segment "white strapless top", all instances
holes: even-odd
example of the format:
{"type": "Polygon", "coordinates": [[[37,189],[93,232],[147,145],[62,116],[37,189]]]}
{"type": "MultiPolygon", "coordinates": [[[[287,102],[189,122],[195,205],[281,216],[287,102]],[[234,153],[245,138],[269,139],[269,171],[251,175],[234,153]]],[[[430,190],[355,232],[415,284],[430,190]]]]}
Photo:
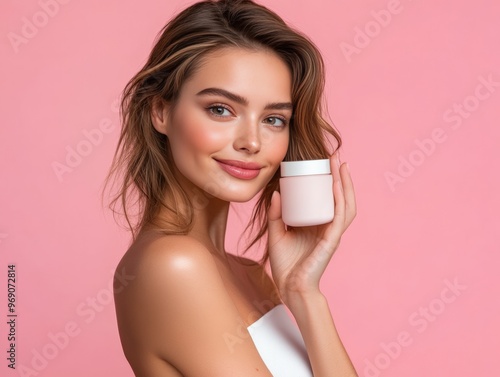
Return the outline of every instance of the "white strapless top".
{"type": "Polygon", "coordinates": [[[260,355],[267,367],[274,377],[313,377],[312,372],[303,340],[299,330],[288,314],[283,304],[279,304],[266,313],[260,318],[249,326],[248,330],[260,355]]]}

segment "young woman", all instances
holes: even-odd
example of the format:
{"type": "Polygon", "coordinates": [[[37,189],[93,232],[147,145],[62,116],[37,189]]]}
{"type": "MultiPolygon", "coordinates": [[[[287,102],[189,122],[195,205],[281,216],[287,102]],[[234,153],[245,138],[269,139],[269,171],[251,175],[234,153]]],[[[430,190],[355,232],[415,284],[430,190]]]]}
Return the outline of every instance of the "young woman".
{"type": "Polygon", "coordinates": [[[119,187],[113,203],[122,206],[133,236],[133,241],[116,270],[135,277],[125,288],[116,280],[115,303],[121,341],[126,356],[137,377],[198,376],[202,377],[301,376],[354,377],[356,373],[337,333],[326,299],[319,289],[319,282],[344,232],[355,216],[355,196],[347,164],[340,164],[338,152],[330,154],[327,132],[336,140],[336,148],[340,146],[340,137],[320,115],[324,76],[322,59],[318,51],[306,37],[288,27],[275,13],[248,0],[221,0],[196,3],[182,12],[166,25],[156,43],[145,66],[134,76],[125,89],[122,104],[123,128],[110,176],[118,177],[119,187]],[[278,186],[280,161],[329,158],[334,181],[335,217],[331,223],[301,228],[286,227],[281,218],[281,204],[278,186]],[[227,253],[223,245],[230,202],[245,202],[259,195],[250,226],[256,236],[254,240],[267,239],[265,254],[259,263],[227,253]],[[294,317],[296,324],[289,318],[285,305],[294,317]],[[269,261],[271,274],[266,274],[265,265],[269,261]]]}

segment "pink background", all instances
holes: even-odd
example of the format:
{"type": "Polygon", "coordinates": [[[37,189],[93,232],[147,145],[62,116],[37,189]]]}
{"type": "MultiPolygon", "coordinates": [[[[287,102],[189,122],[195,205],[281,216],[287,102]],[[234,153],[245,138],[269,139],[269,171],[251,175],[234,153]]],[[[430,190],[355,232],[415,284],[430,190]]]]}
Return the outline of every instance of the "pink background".
{"type": "MultiPolygon", "coordinates": [[[[499,25],[500,3],[493,0],[462,1],[396,0],[387,1],[267,0],[261,1],[312,38],[324,54],[328,76],[327,97],[331,117],[344,138],[342,158],[350,163],[357,190],[359,213],[324,278],[323,285],[342,339],[361,377],[500,376],[500,312],[498,271],[500,190],[498,167],[500,84],[499,25]]],[[[31,368],[33,373],[18,373],[25,376],[132,376],[119,342],[109,285],[114,267],[127,247],[129,236],[114,223],[110,213],[101,208],[98,196],[120,132],[115,102],[127,80],[143,65],[156,34],[172,14],[184,8],[189,1],[106,1],[4,0],[0,6],[1,53],[0,208],[0,350],[5,357],[7,348],[7,264],[17,264],[17,367],[31,368]],[[54,166],[66,165],[67,152],[78,149],[84,156],[72,160],[64,173],[55,174],[54,166]]],[[[227,247],[234,250],[242,216],[236,216],[227,247]]],[[[15,375],[2,356],[0,375],[15,375]]]]}

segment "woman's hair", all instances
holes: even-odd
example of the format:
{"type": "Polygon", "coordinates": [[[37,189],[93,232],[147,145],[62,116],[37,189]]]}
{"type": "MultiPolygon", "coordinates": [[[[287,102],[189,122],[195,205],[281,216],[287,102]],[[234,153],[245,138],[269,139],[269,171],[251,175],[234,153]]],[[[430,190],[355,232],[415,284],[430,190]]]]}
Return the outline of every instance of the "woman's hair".
{"type": "MultiPolygon", "coordinates": [[[[114,185],[118,185],[109,205],[116,216],[120,207],[134,238],[144,226],[151,226],[167,234],[186,234],[191,228],[193,217],[193,199],[187,196],[176,177],[168,137],[154,129],[151,118],[153,103],[158,100],[167,101],[174,107],[184,82],[199,68],[207,54],[223,48],[233,47],[254,50],[264,49],[272,51],[284,61],[291,71],[293,115],[290,124],[289,145],[285,160],[323,159],[329,156],[327,132],[335,138],[339,148],[341,143],[340,135],[322,118],[322,97],[324,85],[324,65],[319,51],[307,37],[292,29],[277,15],[268,9],[249,0],[200,1],[181,12],[162,29],[144,67],[129,81],[124,90],[121,102],[122,131],[105,187],[106,188],[114,176],[114,185]],[[166,220],[158,216],[163,206],[171,215],[166,220]],[[165,201],[166,194],[170,200],[165,201]]],[[[267,233],[267,213],[273,192],[278,189],[279,169],[259,196],[247,229],[255,234],[248,248],[262,238],[267,233]]],[[[267,260],[267,252],[261,261],[267,260]]]]}

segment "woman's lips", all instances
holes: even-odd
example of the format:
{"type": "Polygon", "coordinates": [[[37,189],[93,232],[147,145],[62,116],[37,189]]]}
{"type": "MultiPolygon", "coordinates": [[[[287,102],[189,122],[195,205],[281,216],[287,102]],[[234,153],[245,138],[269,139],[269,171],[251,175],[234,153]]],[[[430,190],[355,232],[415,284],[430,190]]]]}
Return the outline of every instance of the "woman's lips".
{"type": "Polygon", "coordinates": [[[262,167],[259,164],[233,160],[216,160],[222,169],[226,172],[234,177],[241,179],[249,180],[254,178],[258,176],[262,167]]]}

